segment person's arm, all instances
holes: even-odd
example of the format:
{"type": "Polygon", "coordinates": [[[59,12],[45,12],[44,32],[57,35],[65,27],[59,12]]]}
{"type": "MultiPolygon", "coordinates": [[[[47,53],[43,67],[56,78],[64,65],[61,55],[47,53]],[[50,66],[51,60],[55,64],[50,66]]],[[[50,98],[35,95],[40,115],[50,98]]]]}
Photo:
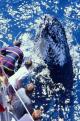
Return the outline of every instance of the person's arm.
{"type": "Polygon", "coordinates": [[[12,103],[10,102],[12,101],[15,94],[15,92],[12,86],[10,84],[7,90],[8,99],[8,103],[12,103]]]}
{"type": "Polygon", "coordinates": [[[20,68],[23,61],[23,52],[20,56],[19,61],[18,59],[18,63],[17,70],[20,68]]]}
{"type": "Polygon", "coordinates": [[[8,78],[5,72],[4,71],[2,64],[0,64],[0,83],[2,83],[6,85],[8,84],[8,78]]]}
{"type": "Polygon", "coordinates": [[[5,55],[6,55],[6,48],[1,48],[0,50],[0,54],[5,55]]]}

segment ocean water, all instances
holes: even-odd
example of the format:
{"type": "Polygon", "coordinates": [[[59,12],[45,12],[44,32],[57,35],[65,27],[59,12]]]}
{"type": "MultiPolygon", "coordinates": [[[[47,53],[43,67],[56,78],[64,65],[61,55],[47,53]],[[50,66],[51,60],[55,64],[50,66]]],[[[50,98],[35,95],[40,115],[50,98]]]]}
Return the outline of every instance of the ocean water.
{"type": "Polygon", "coordinates": [[[36,108],[41,107],[41,108],[45,107],[44,111],[44,115],[42,115],[42,120],[45,121],[55,121],[53,120],[59,117],[57,116],[64,117],[64,121],[80,121],[80,72],[80,61],[79,63],[80,57],[80,39],[79,41],[80,35],[79,36],[80,30],[80,1],[78,0],[67,0],[65,1],[59,0],[13,0],[0,0],[0,47],[4,47],[12,44],[14,40],[21,40],[22,42],[22,48],[25,56],[25,60],[27,58],[32,58],[32,59],[34,63],[34,68],[37,68],[33,74],[33,78],[35,79],[35,74],[36,76],[36,81],[33,80],[36,85],[36,94],[35,92],[32,97],[34,107],[36,108]],[[64,89],[63,87],[63,92],[58,90],[57,85],[56,85],[54,89],[54,93],[52,94],[49,87],[48,87],[44,80],[48,80],[47,82],[52,82],[49,76],[49,70],[40,55],[39,57],[38,49],[35,45],[34,41],[36,37],[36,34],[39,30],[39,25],[43,18],[44,14],[48,14],[52,16],[55,16],[61,23],[65,29],[68,44],[70,49],[70,53],[72,57],[73,63],[73,68],[75,75],[73,89],[71,96],[69,99],[65,98],[64,96],[60,97],[60,95],[64,95],[64,89]],[[40,84],[41,86],[39,87],[44,87],[42,88],[37,88],[40,84]],[[47,75],[46,79],[44,79],[45,77],[46,73],[47,75]],[[42,80],[39,83],[38,80],[42,80]],[[71,97],[71,101],[69,101],[70,99],[71,97]],[[47,90],[49,91],[44,91],[47,90]],[[64,102],[65,99],[65,104],[64,102]]]}

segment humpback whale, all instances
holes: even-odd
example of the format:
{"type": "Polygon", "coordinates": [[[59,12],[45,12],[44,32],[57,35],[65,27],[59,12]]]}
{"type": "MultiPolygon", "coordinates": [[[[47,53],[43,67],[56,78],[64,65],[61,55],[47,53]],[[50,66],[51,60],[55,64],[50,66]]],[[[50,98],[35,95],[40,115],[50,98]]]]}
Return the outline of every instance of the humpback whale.
{"type": "Polygon", "coordinates": [[[70,89],[72,88],[73,84],[73,70],[72,59],[70,53],[69,47],[67,42],[66,33],[65,35],[65,30],[62,25],[61,22],[60,22],[54,17],[48,15],[46,16],[45,16],[40,25],[40,29],[38,34],[37,36],[38,38],[39,48],[41,55],[45,62],[48,66],[48,68],[50,71],[50,76],[54,82],[55,83],[62,83],[65,88],[70,89]]]}

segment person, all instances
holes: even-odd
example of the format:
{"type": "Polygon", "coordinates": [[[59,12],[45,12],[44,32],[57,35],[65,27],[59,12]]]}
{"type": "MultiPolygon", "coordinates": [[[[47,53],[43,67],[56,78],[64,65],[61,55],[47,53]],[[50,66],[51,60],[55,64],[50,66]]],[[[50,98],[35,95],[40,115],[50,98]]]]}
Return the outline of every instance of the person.
{"type": "Polygon", "coordinates": [[[4,120],[2,121],[7,121],[7,117],[6,119],[8,113],[6,101],[6,96],[5,98],[6,94],[5,96],[5,90],[4,85],[7,85],[8,83],[7,77],[2,67],[2,63],[0,61],[0,117],[1,121],[4,120]]]}
{"type": "MultiPolygon", "coordinates": [[[[21,86],[22,88],[23,82],[23,80],[32,73],[33,68],[32,64],[33,66],[32,61],[33,60],[30,60],[26,61],[24,65],[19,69],[18,70],[16,73],[9,78],[9,82],[14,88],[19,89],[21,86]]],[[[26,82],[27,84],[29,80],[27,78],[26,82]]]]}
{"type": "MultiPolygon", "coordinates": [[[[34,115],[34,118],[36,113],[38,112],[35,112],[35,113],[34,112],[32,108],[32,105],[31,100],[28,95],[29,93],[33,92],[34,88],[34,85],[31,83],[26,86],[26,88],[21,88],[18,90],[17,91],[17,95],[16,93],[11,85],[7,85],[9,84],[8,81],[3,81],[8,79],[6,79],[7,77],[6,78],[5,74],[3,70],[3,68],[1,68],[1,73],[0,73],[2,77],[1,80],[2,78],[2,82],[6,85],[4,86],[8,86],[4,89],[6,89],[6,95],[10,96],[9,97],[8,100],[9,98],[8,103],[10,103],[12,107],[11,106],[12,109],[10,110],[14,110],[12,112],[16,115],[19,120],[21,118],[25,115],[23,114],[27,114],[27,112],[24,107],[20,99],[20,97],[30,112],[31,113],[34,113],[33,115],[34,115]]],[[[28,69],[31,64],[31,63],[28,62],[25,63],[29,65],[25,65],[28,67],[28,69]]]]}
{"type": "MultiPolygon", "coordinates": [[[[28,95],[33,92],[34,88],[34,87],[33,83],[31,83],[25,86],[27,87],[24,88],[22,87],[17,90],[16,89],[18,96],[19,94],[19,96],[23,101],[24,102],[28,103],[26,104],[29,105],[31,104],[31,101],[28,95]]],[[[10,103],[11,105],[11,103],[14,99],[15,92],[12,86],[10,84],[8,89],[7,87],[6,93],[7,91],[8,99],[8,103],[10,103]]],[[[31,108],[30,107],[30,106],[27,107],[31,108]]]]}
{"type": "Polygon", "coordinates": [[[10,102],[13,108],[13,111],[18,119],[22,119],[20,118],[24,117],[25,114],[27,114],[27,111],[24,107],[22,103],[23,100],[23,102],[31,115],[32,115],[33,119],[38,120],[36,119],[40,119],[41,115],[41,111],[42,110],[38,109],[33,110],[32,106],[32,102],[29,96],[29,94],[33,92],[34,88],[34,86],[32,83],[28,84],[25,88],[21,88],[17,90],[17,93],[14,92],[13,96],[12,94],[12,98],[9,92],[10,98],[11,99],[10,102]]]}
{"type": "Polygon", "coordinates": [[[1,48],[0,51],[0,60],[1,60],[3,64],[3,68],[5,72],[8,76],[9,77],[13,75],[15,71],[19,69],[23,61],[23,53],[20,48],[21,42],[19,41],[15,41],[13,44],[15,45],[12,47],[8,46],[10,47],[1,48]]]}

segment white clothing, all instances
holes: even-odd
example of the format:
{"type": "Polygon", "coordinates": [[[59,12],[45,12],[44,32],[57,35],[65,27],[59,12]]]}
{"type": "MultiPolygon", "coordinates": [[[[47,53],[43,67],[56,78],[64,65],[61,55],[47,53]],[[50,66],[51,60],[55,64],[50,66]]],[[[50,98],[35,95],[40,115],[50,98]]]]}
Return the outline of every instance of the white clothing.
{"type": "Polygon", "coordinates": [[[29,97],[26,95],[25,90],[24,88],[20,88],[17,92],[20,97],[25,104],[27,103],[27,105],[31,105],[31,101],[29,97]]]}
{"type": "Polygon", "coordinates": [[[15,74],[10,77],[9,78],[9,82],[15,89],[17,86],[17,81],[23,79],[29,74],[31,73],[31,70],[30,69],[26,70],[28,69],[24,66],[22,66],[22,67],[18,69],[18,70],[15,74]]]}
{"type": "Polygon", "coordinates": [[[20,120],[17,121],[33,121],[31,118],[29,114],[25,114],[20,120]]]}

